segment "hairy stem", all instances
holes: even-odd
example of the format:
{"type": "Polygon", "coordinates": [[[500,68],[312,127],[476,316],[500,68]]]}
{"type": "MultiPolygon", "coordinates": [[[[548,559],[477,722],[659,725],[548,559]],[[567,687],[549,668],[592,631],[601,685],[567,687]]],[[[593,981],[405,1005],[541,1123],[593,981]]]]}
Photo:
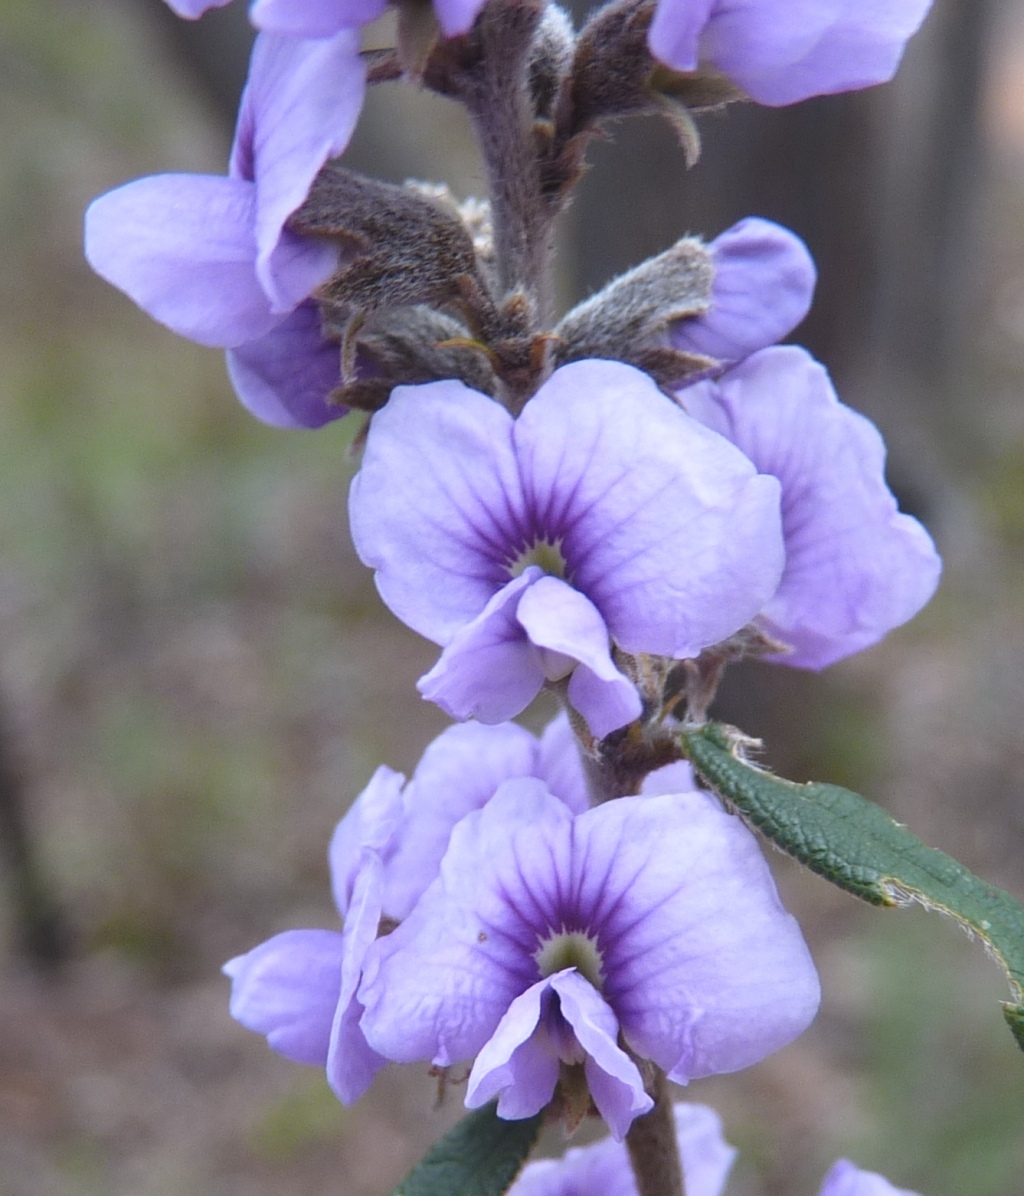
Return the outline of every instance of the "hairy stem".
{"type": "Polygon", "coordinates": [[[521,289],[534,300],[537,326],[545,326],[551,319],[552,288],[551,277],[554,214],[542,193],[540,167],[534,135],[534,114],[526,79],[526,63],[541,10],[528,3],[503,3],[486,7],[477,24],[483,48],[481,75],[469,106],[488,177],[499,288],[504,295],[521,289]]]}
{"type": "Polygon", "coordinates": [[[664,1072],[657,1068],[651,1092],[655,1099],[654,1109],[634,1121],[626,1137],[626,1145],[636,1181],[638,1196],[686,1196],[675,1129],[672,1105],[664,1072]]]}

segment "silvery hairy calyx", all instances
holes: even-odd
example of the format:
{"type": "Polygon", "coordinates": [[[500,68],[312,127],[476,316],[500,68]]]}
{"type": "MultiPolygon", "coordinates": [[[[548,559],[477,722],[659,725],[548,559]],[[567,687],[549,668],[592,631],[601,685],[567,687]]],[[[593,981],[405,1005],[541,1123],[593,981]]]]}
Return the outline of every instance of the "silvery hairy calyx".
{"type": "MultiPolygon", "coordinates": [[[[670,1086],[748,1067],[795,1039],[816,1016],[820,981],[798,925],[781,903],[754,829],[850,892],[882,905],[914,899],[948,911],[987,938],[1011,976],[1006,1018],[1022,1042],[1019,906],[966,873],[932,866],[937,855],[863,798],[832,786],[793,787],[747,761],[750,740],[706,717],[724,669],[743,656],[815,671],[870,647],[921,610],[939,583],[940,561],[927,531],[899,509],[884,479],[884,444],[873,425],[838,399],[826,369],[788,339],[811,305],[816,268],[799,237],[766,219],[747,218],[708,242],[687,236],[564,314],[553,308],[552,254],[557,222],[586,166],[587,147],[621,116],[650,114],[670,121],[691,164],[699,157],[699,114],[741,101],[777,106],[888,81],[929,0],[619,0],[589,12],[578,30],[559,6],[528,0],[396,0],[393,47],[361,51],[359,29],[384,14],[385,0],[253,0],[256,41],[226,174],[139,178],[95,200],[86,216],[86,253],[95,270],[177,334],[225,351],[232,387],[251,414],[277,427],[313,429],[358,418],[361,463],[349,496],[352,539],[389,610],[439,649],[418,691],[456,721],[426,749],[409,779],[382,764],[339,823],[328,850],[337,928],[286,931],[227,962],[233,1016],[286,1057],[323,1069],[339,1101],[356,1102],[385,1065],[412,1064],[458,1078],[469,1114],[400,1191],[435,1193],[721,1195],[734,1156],[711,1109],[673,1102],[670,1086]],[[351,172],[343,158],[368,86],[394,82],[426,89],[465,105],[477,137],[489,195],[458,202],[441,183],[388,184],[351,172]],[[523,1166],[543,1123],[572,1132],[595,1117],[608,1125],[604,1142],[523,1166]],[[513,721],[540,696],[558,713],[538,737],[513,721]]],[[[823,1180],[822,1196],[881,1196],[904,1191],[842,1159],[823,1180]]],[[[179,16],[195,19],[216,1],[170,0],[179,16]]]]}

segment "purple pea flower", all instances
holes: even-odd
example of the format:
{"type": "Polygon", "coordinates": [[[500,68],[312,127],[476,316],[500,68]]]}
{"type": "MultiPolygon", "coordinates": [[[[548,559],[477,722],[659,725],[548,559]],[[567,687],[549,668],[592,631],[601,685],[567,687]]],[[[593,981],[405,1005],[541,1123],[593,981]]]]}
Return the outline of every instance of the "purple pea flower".
{"type": "Polygon", "coordinates": [[[397,617],[444,648],[438,664],[419,682],[421,692],[457,718],[499,723],[523,710],[546,682],[568,678],[567,697],[599,738],[640,716],[637,690],[612,661],[612,641],[625,651],[686,658],[729,636],[751,620],[777,588],[782,562],[776,481],[762,476],[726,440],[675,411],[649,377],[617,361],[580,361],[558,369],[514,420],[499,404],[454,380],[398,389],[371,423],[363,465],[352,486],[350,506],[353,538],[361,559],[376,570],[376,587],[397,617]]]}
{"type": "MultiPolygon", "coordinates": [[[[637,1188],[626,1150],[623,1145],[609,1138],[586,1147],[570,1150],[559,1160],[544,1159],[529,1163],[509,1191],[508,1196],[593,1196],[598,1192],[605,1196],[637,1196],[637,1188]]],[[[686,1196],[720,1196],[737,1152],[724,1141],[719,1114],[706,1106],[677,1102],[673,1110],[686,1196]]]]}
{"type": "Polygon", "coordinates": [[[506,779],[539,777],[574,810],[586,809],[587,798],[582,766],[565,716],[553,721],[540,739],[512,723],[494,728],[471,724],[450,727],[428,747],[408,784],[402,775],[382,766],[335,829],[329,852],[332,889],[344,932],[314,929],[286,931],[227,963],[224,970],[232,979],[231,1014],[246,1027],[266,1036],[273,1050],[296,1061],[325,1067],[329,1084],[346,1105],[359,1098],[387,1059],[369,1047],[358,1024],[363,1009],[355,995],[367,950],[377,936],[382,917],[393,922],[404,918],[436,875],[453,827],[465,814],[484,805],[506,779]]]}
{"type": "MultiPolygon", "coordinates": [[[[509,1192],[509,1196],[592,1196],[596,1191],[605,1196],[637,1196],[636,1182],[624,1146],[609,1138],[587,1147],[570,1150],[559,1160],[541,1160],[528,1164],[509,1192]]],[[[722,1196],[729,1173],[737,1152],[723,1140],[719,1115],[705,1106],[676,1103],[673,1109],[686,1196],[722,1196]]],[[[896,1188],[880,1175],[860,1170],[847,1160],[840,1160],[830,1170],[820,1189],[819,1196],[918,1196],[913,1192],[896,1188]]]]}
{"type": "MultiPolygon", "coordinates": [[[[253,0],[250,11],[251,20],[256,27],[268,32],[306,38],[328,38],[343,30],[356,28],[374,21],[384,14],[387,6],[386,0],[253,0]]],[[[434,8],[445,36],[450,37],[467,32],[486,0],[434,0],[434,8]]],[[[196,19],[211,8],[225,6],[231,0],[166,0],[170,7],[181,17],[196,19]]]]}
{"type": "Polygon", "coordinates": [[[820,997],[817,976],[796,923],[781,907],[769,872],[752,834],[707,795],[696,791],[619,799],[575,815],[538,780],[507,781],[485,806],[456,825],[440,873],[402,925],[370,947],[360,990],[363,1032],[373,1048],[399,1061],[429,1060],[442,1067],[475,1057],[465,1102],[474,1108],[497,1096],[499,1116],[515,1119],[533,1115],[550,1101],[564,1065],[581,1065],[595,1104],[618,1140],[652,1103],[635,1062],[619,1045],[619,1034],[638,1057],[652,1060],[678,1082],[749,1066],[792,1040],[812,1020],[820,997]]]}
{"type": "Polygon", "coordinates": [[[816,279],[815,265],[803,240],[779,224],[760,218],[747,218],[729,228],[707,245],[713,260],[714,271],[709,309],[701,315],[679,321],[670,329],[671,342],[674,348],[715,358],[724,364],[732,364],[783,339],[804,319],[811,305],[816,279]]]}
{"type": "Polygon", "coordinates": [[[926,531],[915,519],[900,513],[884,478],[885,448],[879,433],[865,417],[840,403],[824,368],[798,347],[776,347],[756,353],[714,381],[706,380],[685,389],[676,396],[685,410],[735,443],[761,472],[778,478],[782,486],[782,514],[786,561],[781,583],[757,620],[771,636],[792,647],[792,653],[776,658],[786,664],[819,669],[872,645],[918,612],[935,592],[942,564],[926,531]]]}
{"type": "Polygon", "coordinates": [[[921,25],[932,0],[887,0],[883,3],[860,0],[659,0],[648,38],[652,54],[681,71],[693,71],[704,63],[718,69],[757,102],[772,106],[786,105],[814,96],[858,89],[887,81],[894,75],[906,43],[921,25]]]}
{"type": "Polygon", "coordinates": [[[151,176],[131,182],[94,200],[86,214],[86,255],[93,268],[161,323],[200,344],[227,348],[229,373],[243,404],[260,419],[277,426],[317,427],[345,412],[325,401],[340,377],[338,347],[322,339],[316,306],[307,298],[338,267],[338,251],[326,242],[294,236],[284,227],[289,216],[301,205],[322,165],[346,147],[361,107],[365,82],[357,35],[348,31],[318,42],[263,34],[256,40],[226,177],[189,174],[151,176]]]}

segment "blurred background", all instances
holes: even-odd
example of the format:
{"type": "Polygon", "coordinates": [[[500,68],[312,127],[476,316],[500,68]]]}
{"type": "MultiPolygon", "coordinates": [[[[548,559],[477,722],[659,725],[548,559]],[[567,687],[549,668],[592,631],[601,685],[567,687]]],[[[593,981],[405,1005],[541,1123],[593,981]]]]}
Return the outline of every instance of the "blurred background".
{"type": "MultiPolygon", "coordinates": [[[[0,10],[0,1185],[1,1196],[288,1196],[312,1193],[381,1196],[460,1113],[458,1093],[438,1112],[423,1068],[391,1068],[358,1107],[341,1109],[318,1072],[280,1059],[230,1020],[221,962],[287,927],[335,926],[324,854],[331,828],[381,761],[408,772],[445,720],[413,688],[436,652],[386,614],[348,541],[345,510],[355,418],[317,433],[279,432],[257,425],[232,398],[220,355],[174,338],[91,274],[80,256],[81,213],[92,196],[139,174],[223,170],[251,37],[242,3],[186,25],[155,0],[3,0],[0,10]]],[[[1020,0],[938,0],[895,85],[776,111],[742,107],[703,121],[704,161],[689,173],[667,127],[630,121],[591,154],[593,167],[561,232],[561,289],[565,305],[689,231],[711,237],[748,213],[779,219],[805,236],[820,265],[818,304],[796,337],[830,365],[845,400],[869,414],[889,438],[891,484],[938,539],[948,567],[940,596],[920,618],[877,648],[818,676],[760,665],[733,670],[715,712],[767,740],[767,759],[786,776],[834,780],[868,792],[921,835],[998,884],[1024,896],[1024,13],[1020,0]]],[[[999,1016],[1006,985],[979,946],[935,915],[871,910],[773,855],[780,886],[811,940],[826,994],[820,1019],[800,1041],[747,1073],[693,1084],[689,1098],[717,1106],[743,1156],[729,1190],[736,1196],[809,1196],[840,1153],[928,1196],[1024,1195],[1024,1062],[999,1016]]],[[[480,191],[480,169],[459,109],[391,84],[372,94],[348,159],[355,168],[390,179],[446,179],[460,197],[480,191]]]]}

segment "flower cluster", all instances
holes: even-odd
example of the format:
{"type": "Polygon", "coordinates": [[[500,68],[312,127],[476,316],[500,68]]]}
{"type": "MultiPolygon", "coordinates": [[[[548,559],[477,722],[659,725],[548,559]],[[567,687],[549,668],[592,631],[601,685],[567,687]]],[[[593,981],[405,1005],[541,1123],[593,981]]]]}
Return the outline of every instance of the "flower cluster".
{"type": "MultiPolygon", "coordinates": [[[[803,4],[781,0],[658,0],[649,40],[654,55],[681,71],[692,71],[705,61],[733,80],[754,99],[766,105],[787,105],[812,96],[860,88],[892,79],[906,43],[924,19],[932,0],[896,0],[882,8],[848,0],[818,0],[803,4]]],[[[260,29],[307,38],[318,38],[371,23],[384,13],[385,0],[253,0],[250,19],[260,29]]],[[[434,0],[438,20],[447,37],[467,32],[484,0],[434,0]]],[[[194,19],[210,8],[222,7],[231,0],[167,0],[178,15],[194,19]]]]}
{"type": "MultiPolygon", "coordinates": [[[[410,780],[382,766],[336,828],[328,857],[341,930],[288,930],[229,962],[232,1014],[289,1058],[322,1067],[341,1101],[356,1101],[388,1061],[467,1067],[466,1103],[514,1120],[558,1110],[570,1127],[592,1111],[607,1121],[613,1141],[525,1171],[517,1196],[591,1191],[596,1167],[610,1192],[634,1192],[621,1141],[655,1104],[660,1085],[743,1069],[790,1042],[816,1014],[819,982],[798,926],[782,907],[754,835],[689,771],[678,732],[703,716],[724,665],[745,653],[816,670],[875,643],[922,608],[937,584],[941,564],[925,529],[898,509],[884,479],[884,447],[874,426],[838,401],[826,371],[799,348],[780,345],[808,311],[816,273],[796,236],[763,219],[744,220],[707,244],[687,237],[555,321],[549,310],[549,228],[578,176],[587,144],[609,118],[658,108],[661,85],[692,111],[742,95],[773,105],[888,79],[928,0],[861,5],[848,0],[616,0],[575,33],[564,14],[539,0],[437,0],[435,27],[414,22],[400,2],[396,51],[361,57],[356,30],[382,13],[382,0],[254,0],[258,36],[226,177],[175,175],[137,180],[97,199],[86,216],[86,249],[94,268],[176,332],[228,351],[228,370],[243,404],[267,423],[312,429],[356,407],[370,414],[349,502],[353,540],[388,608],[442,650],[418,688],[457,721],[429,747],[410,780]],[[405,77],[467,104],[492,180],[491,205],[458,205],[442,189],[381,184],[352,174],[341,163],[367,84],[405,77]],[[512,722],[543,690],[565,708],[539,739],[512,722]]],[[[676,1122],[690,1192],[719,1196],[732,1158],[709,1111],[680,1105],[676,1122]]],[[[895,1193],[884,1181],[839,1162],[821,1196],[895,1193]]],[[[218,0],[171,0],[179,14],[195,18],[218,0]]]]}
{"type": "Polygon", "coordinates": [[[566,1068],[581,1071],[597,1108],[618,1138],[651,1104],[636,1060],[652,1060],[679,1083],[748,1066],[801,1033],[818,1009],[817,975],[795,921],[782,909],[760,850],[749,831],[695,787],[687,764],[671,764],[648,775],[640,795],[589,808],[585,779],[564,715],[538,741],[520,727],[467,725],[450,728],[431,745],[411,780],[381,768],[335,831],[330,854],[333,890],[345,931],[287,931],[226,965],[233,982],[232,1014],[289,1057],[326,1067],[329,1081],[341,1100],[356,1100],[385,1061],[427,1060],[439,1068],[472,1061],[466,1099],[471,1108],[498,1096],[500,1116],[530,1117],[550,1102],[566,1068]]]}
{"type": "MultiPolygon", "coordinates": [[[[345,412],[331,397],[340,379],[336,338],[325,331],[315,299],[317,289],[338,266],[338,246],[288,231],[288,220],[299,210],[324,162],[344,153],[362,106],[366,71],[359,55],[357,29],[383,14],[384,0],[254,0],[250,16],[261,32],[256,39],[227,176],[163,175],[137,180],[97,199],[86,214],[86,254],[94,269],[167,327],[204,345],[226,348],[230,378],[241,400],[255,416],[275,426],[316,428],[345,412]]],[[[848,0],[815,0],[795,7],[790,0],[659,0],[650,28],[650,53],[683,72],[720,71],[762,104],[788,104],[811,96],[865,86],[892,78],[907,40],[922,22],[931,0],[897,0],[881,8],[848,0]]],[[[713,294],[713,309],[723,305],[724,327],[713,333],[684,333],[684,343],[726,358],[759,323],[782,322],[777,340],[802,318],[799,250],[790,296],[763,293],[781,287],[773,262],[761,259],[762,247],[726,233],[715,255],[724,275],[713,294]],[[739,311],[729,310],[739,287],[739,311]]],[[[481,9],[481,0],[437,0],[439,27],[447,37],[466,34],[481,9]]],[[[168,0],[178,14],[191,19],[229,0],[168,0]]]]}

